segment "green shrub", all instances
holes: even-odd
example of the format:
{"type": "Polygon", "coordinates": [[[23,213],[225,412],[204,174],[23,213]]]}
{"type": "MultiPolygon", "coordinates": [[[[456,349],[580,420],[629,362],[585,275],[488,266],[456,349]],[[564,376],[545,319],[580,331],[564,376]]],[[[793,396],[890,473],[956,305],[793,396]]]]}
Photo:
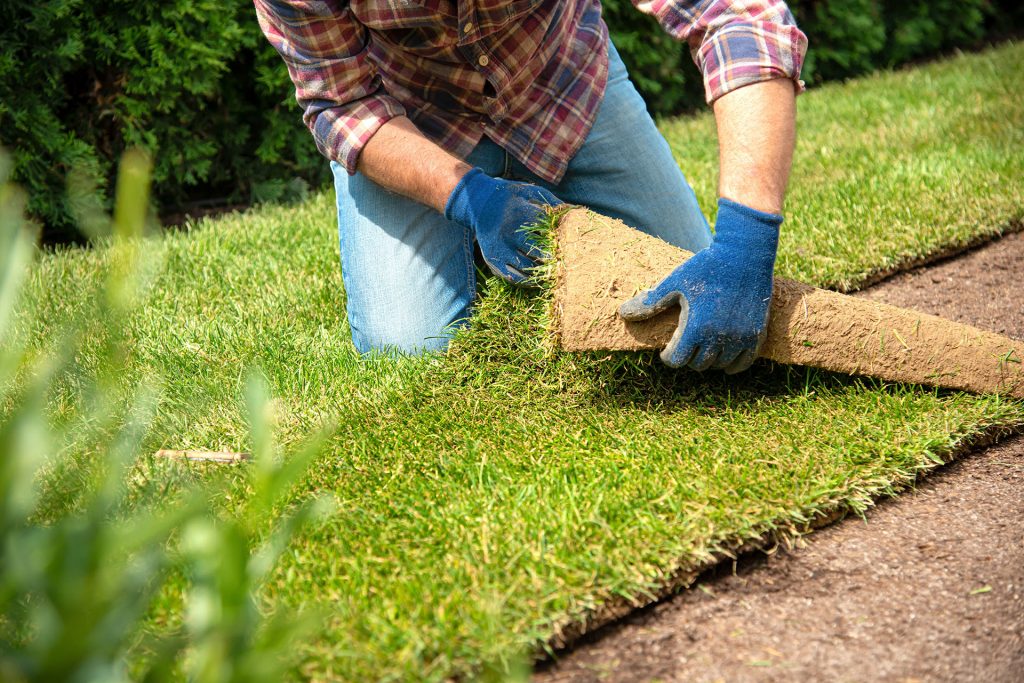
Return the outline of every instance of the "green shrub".
{"type": "Polygon", "coordinates": [[[877,64],[886,44],[886,28],[882,20],[879,0],[849,0],[845,2],[823,2],[791,3],[792,10],[798,15],[799,26],[809,35],[809,48],[802,74],[805,83],[843,77],[871,70],[877,64]]]}
{"type": "Polygon", "coordinates": [[[891,67],[956,46],[974,45],[990,29],[999,25],[1006,11],[999,4],[987,0],[952,0],[897,2],[893,0],[791,0],[790,5],[801,27],[810,38],[810,47],[803,77],[809,83],[851,77],[882,67],[891,67]]]}
{"type": "Polygon", "coordinates": [[[155,157],[154,177],[157,203],[167,210],[206,201],[219,204],[281,198],[287,191],[300,195],[304,183],[322,183],[326,169],[297,113],[287,75],[259,31],[251,2],[218,3],[212,0],[171,0],[159,3],[139,3],[121,0],[99,3],[76,0],[49,0],[37,3],[2,3],[0,14],[0,143],[14,149],[14,178],[30,190],[29,213],[48,227],[48,236],[58,239],[73,235],[77,201],[108,205],[107,192],[116,161],[127,147],[142,146],[155,157]],[[86,197],[65,193],[66,175],[75,167],[96,180],[86,197]]]}

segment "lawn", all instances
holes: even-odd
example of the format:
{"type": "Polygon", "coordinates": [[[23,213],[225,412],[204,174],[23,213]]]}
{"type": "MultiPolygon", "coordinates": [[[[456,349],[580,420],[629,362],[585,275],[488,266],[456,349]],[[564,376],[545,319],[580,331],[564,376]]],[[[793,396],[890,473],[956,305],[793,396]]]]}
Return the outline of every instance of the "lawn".
{"type": "MultiPolygon", "coordinates": [[[[411,359],[359,358],[348,339],[331,196],[321,195],[298,207],[268,207],[202,223],[147,241],[145,302],[123,324],[131,349],[118,385],[124,400],[140,382],[160,391],[145,448],[249,448],[242,396],[247,370],[261,368],[275,397],[279,438],[288,446],[329,423],[335,431],[293,498],[329,493],[337,499],[337,512],[303,531],[283,558],[261,595],[268,605],[316,605],[326,610],[322,631],[302,651],[301,673],[316,679],[443,679],[513,663],[608,609],[643,602],[719,552],[771,532],[785,536],[822,511],[866,509],[874,498],[897,490],[981,435],[1024,425],[1024,403],[897,385],[763,363],[736,377],[668,371],[647,355],[573,356],[544,350],[544,300],[489,280],[476,320],[445,356],[411,359]]],[[[845,291],[907,264],[998,234],[1024,218],[1024,44],[1013,45],[815,90],[800,97],[800,133],[777,274],[845,291]]],[[[105,341],[90,321],[110,251],[69,249],[38,258],[18,327],[41,350],[53,343],[72,320],[84,320],[87,333],[74,369],[62,375],[48,402],[55,421],[75,423],[84,386],[105,341]]],[[[716,154],[712,118],[701,116],[660,123],[706,210],[714,206],[716,154]]],[[[224,513],[239,509],[250,491],[241,467],[184,469],[164,462],[144,461],[135,476],[138,506],[202,479],[225,479],[224,513]]],[[[60,467],[46,481],[53,511],[73,504],[75,488],[95,469],[92,445],[101,426],[83,425],[60,467]]],[[[150,617],[154,626],[178,620],[183,579],[174,578],[150,617]]]]}

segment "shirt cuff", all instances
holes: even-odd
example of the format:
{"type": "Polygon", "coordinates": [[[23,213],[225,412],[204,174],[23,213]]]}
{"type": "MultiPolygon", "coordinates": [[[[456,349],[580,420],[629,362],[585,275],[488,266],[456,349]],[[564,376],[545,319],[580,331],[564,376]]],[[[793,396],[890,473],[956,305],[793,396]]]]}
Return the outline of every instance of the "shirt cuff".
{"type": "Polygon", "coordinates": [[[768,22],[734,22],[717,31],[697,48],[695,56],[704,75],[705,94],[706,100],[710,104],[723,95],[741,87],[762,81],[783,78],[793,80],[797,94],[805,89],[800,75],[807,46],[807,37],[796,25],[784,25],[768,22]]]}
{"type": "Polygon", "coordinates": [[[359,155],[365,145],[384,123],[394,118],[406,115],[406,110],[397,100],[388,95],[382,93],[373,95],[339,106],[321,108],[308,123],[318,148],[323,155],[342,164],[350,175],[355,174],[359,155]]]}

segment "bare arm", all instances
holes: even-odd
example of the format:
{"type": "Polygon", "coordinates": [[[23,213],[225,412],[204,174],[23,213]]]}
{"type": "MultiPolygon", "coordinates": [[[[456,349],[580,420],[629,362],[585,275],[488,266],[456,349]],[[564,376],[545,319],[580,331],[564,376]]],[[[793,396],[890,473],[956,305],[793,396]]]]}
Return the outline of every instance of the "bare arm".
{"type": "Polygon", "coordinates": [[[381,126],[365,145],[360,153],[357,169],[371,180],[390,190],[429,206],[442,213],[449,197],[463,175],[473,167],[456,158],[425,137],[406,116],[391,119],[381,126]]]}
{"type": "Polygon", "coordinates": [[[774,79],[745,86],[729,92],[715,101],[713,106],[718,132],[720,162],[719,195],[767,213],[781,214],[793,156],[796,110],[794,84],[790,79],[774,79]]]}

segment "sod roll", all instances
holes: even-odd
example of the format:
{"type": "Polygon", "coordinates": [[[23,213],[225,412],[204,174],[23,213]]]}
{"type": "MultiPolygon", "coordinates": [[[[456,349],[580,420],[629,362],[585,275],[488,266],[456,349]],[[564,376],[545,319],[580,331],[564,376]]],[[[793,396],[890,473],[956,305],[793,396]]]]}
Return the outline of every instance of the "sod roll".
{"type": "MultiPolygon", "coordinates": [[[[767,338],[759,356],[778,362],[803,365],[886,380],[938,386],[980,393],[1002,393],[1024,399],[1024,342],[927,314],[832,292],[776,277],[767,338]]],[[[554,296],[554,332],[561,348],[571,351],[663,349],[678,323],[679,310],[677,306],[648,321],[627,323],[617,315],[620,304],[653,285],[692,254],[629,227],[618,221],[581,208],[568,211],[560,220],[556,234],[556,276],[554,296]]]]}

